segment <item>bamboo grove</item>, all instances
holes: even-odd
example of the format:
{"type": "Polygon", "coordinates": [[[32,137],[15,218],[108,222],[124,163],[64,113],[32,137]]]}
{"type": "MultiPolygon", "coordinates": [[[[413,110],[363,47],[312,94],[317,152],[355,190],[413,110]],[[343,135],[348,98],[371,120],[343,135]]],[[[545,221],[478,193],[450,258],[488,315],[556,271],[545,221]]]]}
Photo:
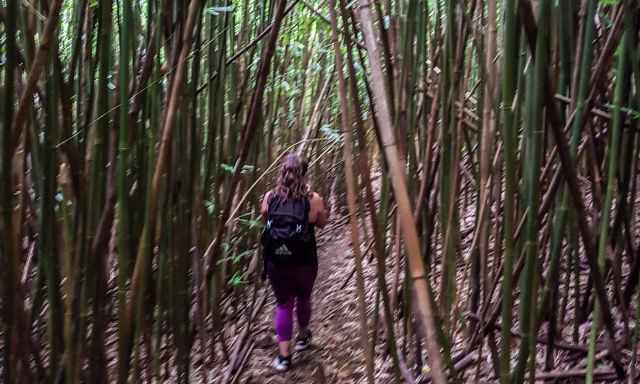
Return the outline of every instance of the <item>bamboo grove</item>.
{"type": "Polygon", "coordinates": [[[143,0],[0,0],[0,176],[1,378],[8,383],[243,382],[243,368],[253,351],[257,314],[267,310],[268,292],[261,281],[259,201],[283,154],[296,150],[310,160],[313,185],[333,202],[333,222],[349,229],[353,272],[358,315],[363,373],[355,382],[375,383],[380,369],[389,369],[394,383],[501,382],[637,382],[640,254],[637,188],[640,147],[640,87],[639,4],[632,0],[201,0],[179,1],[143,0]]]}

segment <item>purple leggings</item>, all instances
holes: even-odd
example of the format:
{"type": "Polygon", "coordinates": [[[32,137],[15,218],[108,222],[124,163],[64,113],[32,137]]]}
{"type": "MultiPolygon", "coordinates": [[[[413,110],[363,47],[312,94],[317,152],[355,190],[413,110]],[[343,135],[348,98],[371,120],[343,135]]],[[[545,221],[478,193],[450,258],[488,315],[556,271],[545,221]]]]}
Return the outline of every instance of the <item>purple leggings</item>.
{"type": "Polygon", "coordinates": [[[292,266],[280,266],[269,263],[267,265],[267,273],[276,298],[277,304],[274,317],[275,328],[279,342],[291,340],[293,329],[293,316],[294,302],[296,305],[296,311],[299,328],[306,328],[310,322],[311,314],[311,295],[314,283],[317,273],[317,263],[313,263],[308,265],[292,266]]]}

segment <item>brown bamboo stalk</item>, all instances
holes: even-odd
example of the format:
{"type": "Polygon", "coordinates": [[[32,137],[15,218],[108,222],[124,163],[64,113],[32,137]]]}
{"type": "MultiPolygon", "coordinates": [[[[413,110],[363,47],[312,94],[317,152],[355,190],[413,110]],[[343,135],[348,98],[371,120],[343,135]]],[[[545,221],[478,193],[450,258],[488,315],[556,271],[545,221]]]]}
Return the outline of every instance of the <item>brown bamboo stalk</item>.
{"type": "MultiPolygon", "coordinates": [[[[50,5],[46,23],[42,35],[39,46],[29,72],[25,86],[19,100],[18,107],[15,113],[13,126],[14,136],[16,138],[20,137],[27,115],[28,108],[31,103],[30,101],[33,94],[36,89],[37,83],[44,68],[48,61],[50,54],[51,44],[55,37],[55,30],[59,23],[59,15],[63,0],[55,0],[50,5]]],[[[11,146],[13,152],[17,144],[17,138],[15,142],[11,146]]]]}
{"type": "Polygon", "coordinates": [[[398,210],[401,217],[401,228],[407,250],[410,273],[416,292],[416,300],[418,304],[418,317],[426,331],[428,349],[435,384],[442,384],[447,383],[437,338],[437,332],[427,278],[418,240],[418,236],[413,218],[401,164],[394,134],[394,130],[391,124],[392,119],[388,96],[385,86],[385,79],[380,60],[380,54],[374,30],[370,7],[370,1],[364,0],[359,5],[358,12],[370,62],[371,71],[369,75],[374,97],[375,115],[380,131],[380,135],[388,168],[391,174],[393,190],[398,206],[398,210]]]}
{"type": "MultiPolygon", "coordinates": [[[[496,115],[495,110],[496,68],[494,61],[496,54],[497,31],[496,26],[496,0],[488,0],[488,12],[486,24],[489,30],[486,36],[486,55],[484,59],[484,82],[482,128],[480,147],[480,202],[491,204],[489,200],[491,185],[487,182],[491,172],[491,154],[493,150],[493,140],[496,115]]],[[[489,235],[489,217],[488,211],[478,216],[478,223],[481,229],[479,241],[480,271],[480,281],[481,291],[486,293],[489,285],[488,267],[489,235]]],[[[481,300],[486,301],[485,296],[481,300]]]]}
{"type": "Polygon", "coordinates": [[[345,164],[344,169],[346,181],[347,195],[351,240],[356,266],[356,280],[358,296],[358,303],[362,351],[365,357],[367,382],[371,384],[374,383],[374,365],[372,356],[368,353],[368,336],[369,330],[367,318],[367,308],[365,297],[364,275],[362,265],[363,257],[360,248],[359,230],[356,201],[356,186],[353,167],[352,138],[352,127],[350,110],[347,95],[347,89],[343,71],[341,48],[338,37],[338,31],[335,7],[335,0],[329,0],[329,12],[335,56],[335,65],[337,69],[339,94],[341,109],[340,115],[344,141],[343,148],[343,155],[345,164]]]}
{"type": "Polygon", "coordinates": [[[309,123],[308,123],[297,151],[298,154],[304,157],[307,152],[307,147],[310,138],[316,133],[322,118],[322,114],[327,106],[326,100],[330,92],[333,85],[333,77],[335,70],[334,68],[330,73],[320,91],[320,95],[316,100],[310,119],[309,123]]]}

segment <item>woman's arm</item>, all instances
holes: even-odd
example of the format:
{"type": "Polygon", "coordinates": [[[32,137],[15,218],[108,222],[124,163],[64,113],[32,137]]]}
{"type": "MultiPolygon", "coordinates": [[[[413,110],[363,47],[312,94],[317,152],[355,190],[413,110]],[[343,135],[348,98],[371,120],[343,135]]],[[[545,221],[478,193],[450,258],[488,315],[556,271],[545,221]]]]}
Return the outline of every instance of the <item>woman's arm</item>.
{"type": "Polygon", "coordinates": [[[324,202],[323,198],[318,194],[314,192],[310,200],[310,205],[309,222],[317,227],[322,228],[326,225],[328,220],[328,216],[324,202]]]}
{"type": "Polygon", "coordinates": [[[266,192],[262,200],[261,204],[260,213],[263,220],[266,220],[268,211],[269,203],[269,199],[271,196],[271,191],[267,191],[269,192],[266,192]]]}

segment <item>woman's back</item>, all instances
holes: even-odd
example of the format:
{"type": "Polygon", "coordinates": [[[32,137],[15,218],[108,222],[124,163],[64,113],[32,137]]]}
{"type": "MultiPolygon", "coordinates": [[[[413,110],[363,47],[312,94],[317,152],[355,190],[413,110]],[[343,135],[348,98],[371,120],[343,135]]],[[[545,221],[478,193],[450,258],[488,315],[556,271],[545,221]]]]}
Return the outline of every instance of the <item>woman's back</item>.
{"type": "MultiPolygon", "coordinates": [[[[328,218],[323,198],[318,193],[310,191],[306,194],[309,201],[309,211],[308,218],[309,224],[311,224],[315,227],[322,228],[326,225],[328,218]]],[[[261,208],[261,214],[264,220],[267,218],[269,208],[269,204],[275,196],[275,192],[272,190],[266,193],[262,201],[261,208]]]]}

